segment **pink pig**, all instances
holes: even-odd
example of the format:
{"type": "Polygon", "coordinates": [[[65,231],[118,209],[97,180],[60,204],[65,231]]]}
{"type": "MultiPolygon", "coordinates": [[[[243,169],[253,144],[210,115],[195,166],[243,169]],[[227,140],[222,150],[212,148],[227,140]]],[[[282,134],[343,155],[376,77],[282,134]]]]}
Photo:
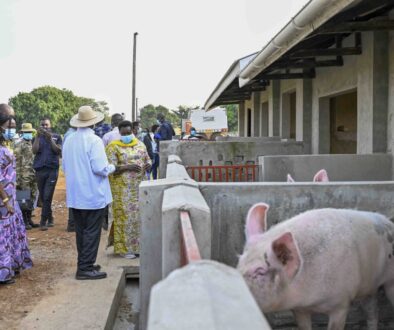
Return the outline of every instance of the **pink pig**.
{"type": "MultiPolygon", "coordinates": [[[[322,169],[318,171],[313,178],[313,182],[328,182],[329,180],[327,172],[325,169],[322,169]]],[[[287,174],[287,182],[290,183],[295,182],[295,181],[291,175],[289,174],[287,174]]]]}
{"type": "Polygon", "coordinates": [[[311,313],[320,313],[329,315],[328,330],[344,329],[349,306],[354,300],[361,300],[367,313],[368,329],[377,329],[378,320],[377,315],[376,292],[383,285],[387,296],[394,308],[394,224],[382,215],[376,213],[342,209],[319,209],[308,211],[281,223],[267,230],[267,213],[269,206],[263,203],[255,204],[249,211],[246,220],[246,244],[243,255],[240,257],[238,267],[263,312],[271,312],[287,310],[293,310],[299,329],[312,329],[311,320],[311,313]]]}

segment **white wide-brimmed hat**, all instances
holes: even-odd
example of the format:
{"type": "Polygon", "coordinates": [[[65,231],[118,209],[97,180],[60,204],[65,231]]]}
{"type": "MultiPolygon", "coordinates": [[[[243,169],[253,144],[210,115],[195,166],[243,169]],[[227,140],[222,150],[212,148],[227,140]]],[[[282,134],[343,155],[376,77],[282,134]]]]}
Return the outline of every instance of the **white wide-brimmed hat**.
{"type": "Polygon", "coordinates": [[[100,122],[104,119],[104,114],[100,112],[96,111],[93,110],[91,106],[82,106],[78,109],[78,113],[71,118],[70,122],[70,126],[78,128],[79,127],[88,127],[100,122]]]}

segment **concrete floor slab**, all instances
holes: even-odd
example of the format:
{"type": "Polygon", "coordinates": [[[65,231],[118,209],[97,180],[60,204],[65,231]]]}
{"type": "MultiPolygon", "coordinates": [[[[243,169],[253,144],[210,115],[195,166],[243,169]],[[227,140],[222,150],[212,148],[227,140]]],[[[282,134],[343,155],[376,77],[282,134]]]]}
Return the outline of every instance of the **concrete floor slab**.
{"type": "Polygon", "coordinates": [[[76,269],[67,270],[68,274],[58,282],[55,288],[55,294],[42,300],[23,320],[20,328],[28,330],[33,329],[47,330],[76,329],[112,329],[117,310],[125,285],[125,281],[126,271],[134,274],[138,273],[139,265],[139,259],[133,259],[133,260],[122,258],[113,254],[113,248],[105,249],[106,243],[106,236],[104,231],[101,240],[97,262],[108,275],[106,279],[90,281],[78,281],[74,279],[76,269]]]}

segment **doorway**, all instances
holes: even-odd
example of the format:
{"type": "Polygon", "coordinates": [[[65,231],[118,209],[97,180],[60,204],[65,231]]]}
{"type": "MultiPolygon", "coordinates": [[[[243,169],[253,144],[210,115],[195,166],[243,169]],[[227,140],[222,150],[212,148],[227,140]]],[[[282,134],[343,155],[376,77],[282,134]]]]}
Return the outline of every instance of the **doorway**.
{"type": "Polygon", "coordinates": [[[351,92],[330,98],[330,154],[357,154],[357,91],[353,91],[351,92]]]}
{"type": "Polygon", "coordinates": [[[247,135],[245,136],[250,137],[252,136],[252,112],[251,108],[248,108],[247,111],[247,129],[246,131],[247,135]]]}
{"type": "Polygon", "coordinates": [[[295,139],[296,137],[296,92],[293,92],[289,94],[290,100],[290,137],[291,139],[295,139]]]}

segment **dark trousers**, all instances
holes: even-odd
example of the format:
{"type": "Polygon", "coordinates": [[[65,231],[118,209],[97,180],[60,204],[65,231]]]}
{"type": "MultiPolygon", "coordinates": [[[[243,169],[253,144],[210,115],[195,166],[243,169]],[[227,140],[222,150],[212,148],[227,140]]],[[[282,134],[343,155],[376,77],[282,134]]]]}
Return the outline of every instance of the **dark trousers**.
{"type": "Polygon", "coordinates": [[[41,221],[40,225],[44,225],[48,222],[53,222],[52,208],[51,208],[53,196],[58,177],[58,169],[44,167],[36,170],[36,177],[37,185],[39,192],[39,198],[41,199],[42,205],[41,221]]]}
{"type": "Polygon", "coordinates": [[[104,210],[103,221],[103,222],[102,226],[104,230],[108,230],[109,218],[109,206],[106,206],[104,210]]]}
{"type": "Polygon", "coordinates": [[[67,229],[70,230],[75,230],[75,223],[74,219],[73,214],[70,208],[68,210],[68,222],[67,229]]]}
{"type": "Polygon", "coordinates": [[[154,158],[152,163],[151,172],[154,180],[158,179],[157,178],[157,172],[160,162],[159,154],[158,153],[154,153],[154,158]]]}
{"type": "Polygon", "coordinates": [[[101,229],[105,208],[94,210],[86,210],[70,208],[75,224],[76,238],[76,242],[78,254],[78,262],[77,266],[79,271],[91,271],[96,260],[100,241],[101,229]]]}

